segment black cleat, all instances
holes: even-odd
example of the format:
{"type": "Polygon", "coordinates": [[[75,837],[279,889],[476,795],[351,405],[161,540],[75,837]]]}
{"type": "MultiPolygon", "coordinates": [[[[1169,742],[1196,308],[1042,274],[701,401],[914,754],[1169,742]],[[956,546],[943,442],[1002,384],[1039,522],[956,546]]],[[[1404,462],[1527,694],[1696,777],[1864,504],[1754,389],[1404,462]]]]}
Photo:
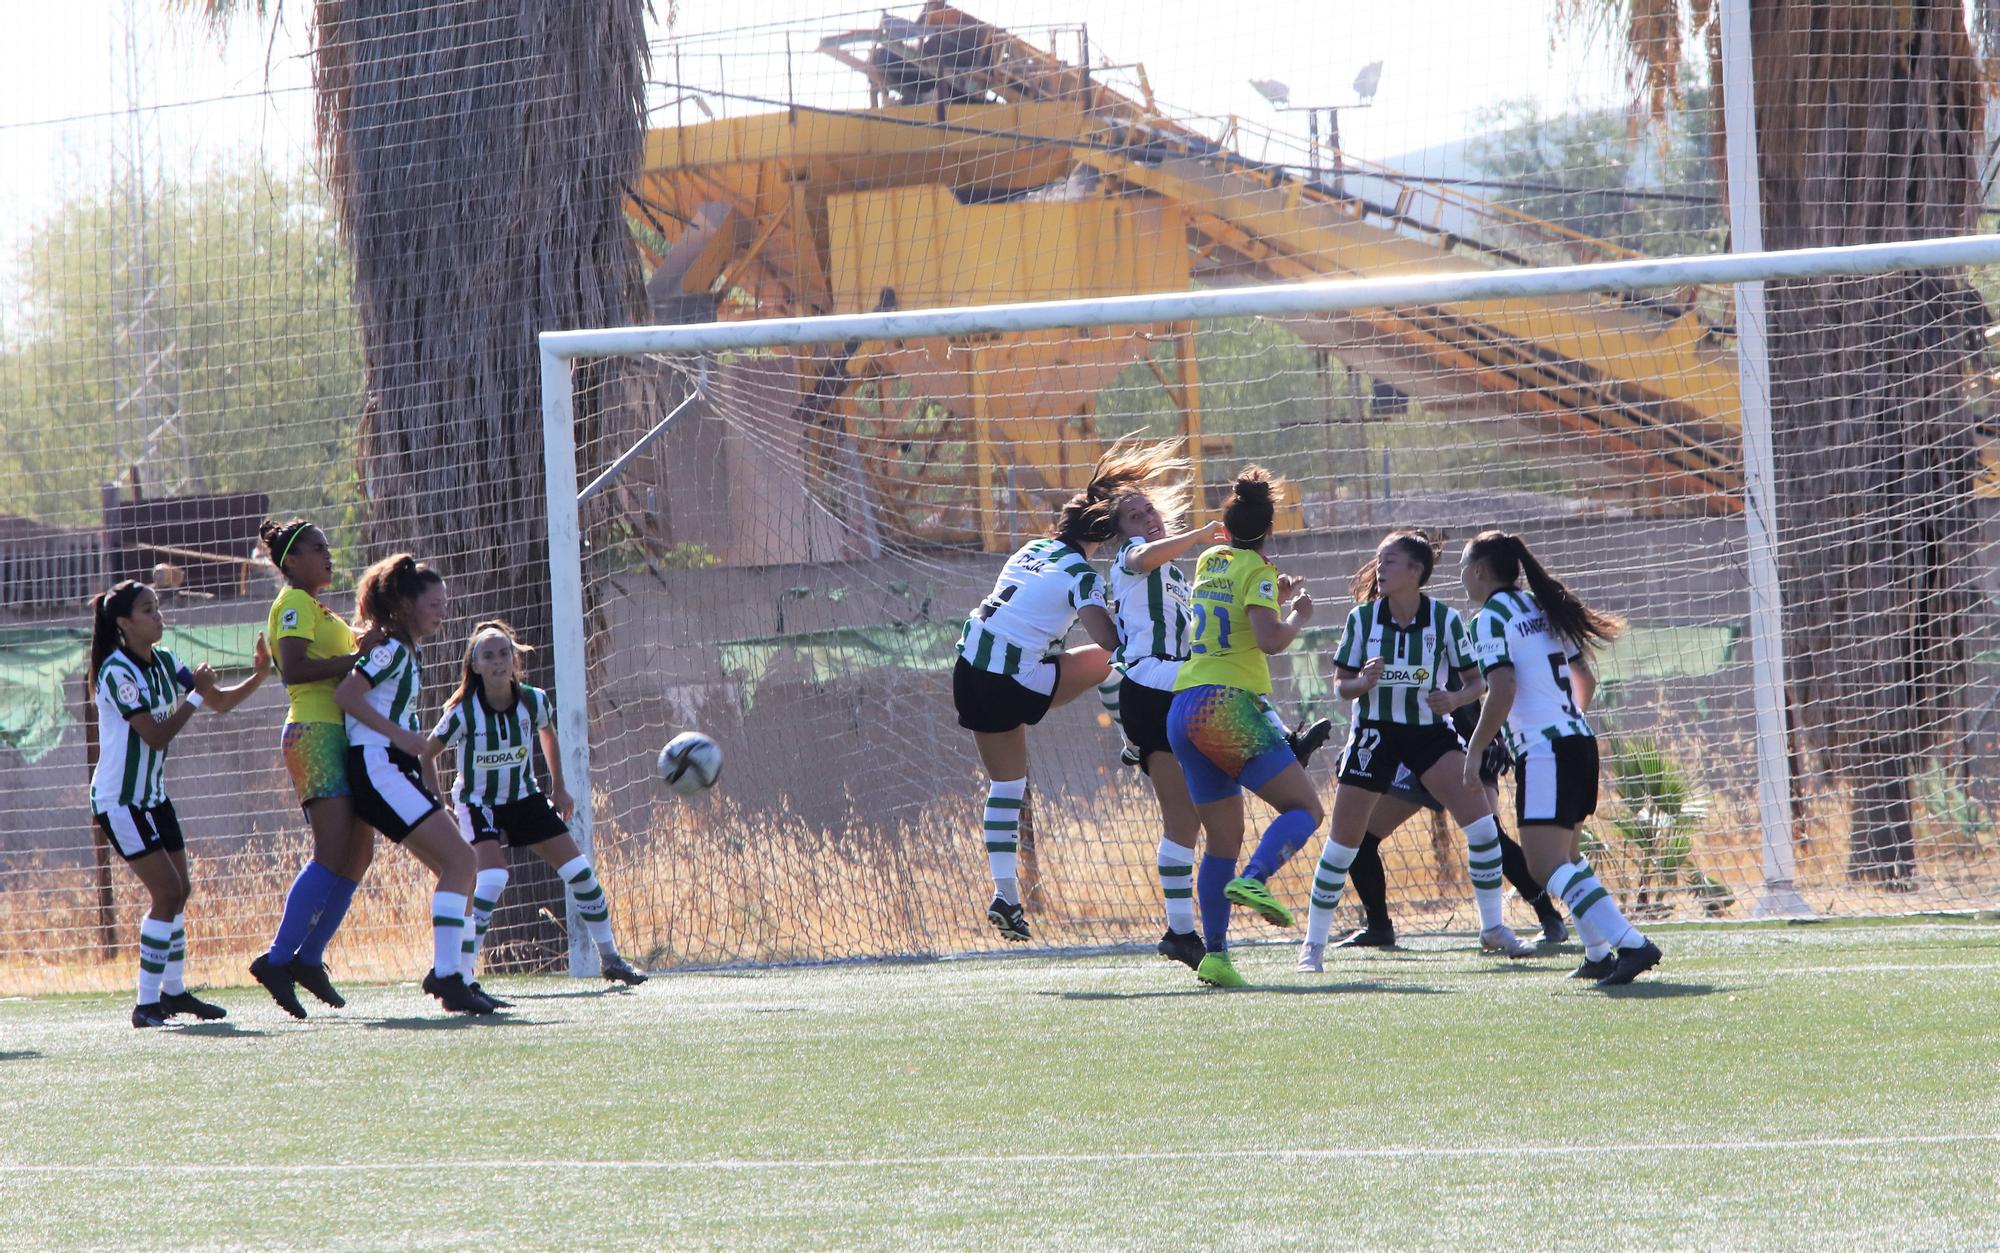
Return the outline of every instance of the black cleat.
{"type": "Polygon", "coordinates": [[[622,956],[614,954],[601,962],[601,976],[608,981],[620,982],[628,986],[636,986],[647,981],[648,976],[630,965],[622,956]]]}
{"type": "Polygon", "coordinates": [[[294,959],[288,966],[294,981],[328,1006],[341,1009],[346,1003],[345,999],[331,982],[324,963],[305,963],[294,959]]]}
{"type": "Polygon", "coordinates": [[[160,1002],[156,1002],[134,1005],[131,1016],[131,1025],[136,1028],[150,1028],[168,1025],[168,1017],[160,1002]]]}
{"type": "Polygon", "coordinates": [[[485,990],[476,980],[468,985],[469,989],[481,997],[497,1009],[505,1009],[514,1007],[514,1003],[500,998],[485,990]]]}
{"type": "Polygon", "coordinates": [[[201,1000],[192,993],[184,991],[173,993],[163,993],[159,1005],[164,1016],[169,1017],[181,1014],[187,1014],[205,1021],[219,1020],[227,1017],[227,1011],[221,1006],[201,1000]]]}
{"type": "Polygon", "coordinates": [[[1542,933],[1539,943],[1547,945],[1560,945],[1568,941],[1569,929],[1558,911],[1550,909],[1545,912],[1537,912],[1542,929],[1542,933]]]}
{"type": "Polygon", "coordinates": [[[1395,933],[1392,927],[1364,927],[1355,930],[1335,943],[1334,948],[1395,948],[1395,933]]]}
{"type": "Polygon", "coordinates": [[[1599,958],[1586,960],[1567,977],[1571,979],[1598,982],[1612,973],[1617,963],[1615,950],[1599,958]]]}
{"type": "Polygon", "coordinates": [[[1206,953],[1202,938],[1194,931],[1178,932],[1169,929],[1163,935],[1155,948],[1159,955],[1181,962],[1191,969],[1198,969],[1206,953]]]}
{"type": "Polygon", "coordinates": [[[263,986],[280,1008],[295,1018],[303,1020],[308,1015],[294,991],[295,979],[288,964],[271,963],[267,954],[258,957],[250,964],[249,971],[259,984],[263,986]]]}
{"type": "Polygon", "coordinates": [[[1023,942],[1030,940],[1030,933],[1022,907],[1017,904],[1010,904],[997,894],[989,906],[987,917],[1002,937],[1010,941],[1023,942]]]}
{"type": "Polygon", "coordinates": [[[1142,766],[1143,756],[1138,747],[1128,741],[1122,747],[1119,759],[1121,764],[1137,768],[1142,766]]]}
{"type": "Polygon", "coordinates": [[[1332,733],[1332,722],[1322,718],[1288,733],[1286,739],[1301,767],[1307,765],[1313,754],[1326,743],[1332,733]]]}
{"type": "Polygon", "coordinates": [[[438,999],[444,1008],[450,1012],[477,1015],[487,1015],[494,1012],[495,1007],[490,1000],[466,985],[458,973],[440,978],[433,969],[422,980],[422,990],[438,999]]]}
{"type": "Polygon", "coordinates": [[[1598,987],[1612,987],[1630,984],[1640,974],[1658,965],[1662,958],[1662,951],[1648,939],[1636,948],[1620,948],[1615,951],[1615,964],[1612,970],[1597,981],[1598,987]]]}

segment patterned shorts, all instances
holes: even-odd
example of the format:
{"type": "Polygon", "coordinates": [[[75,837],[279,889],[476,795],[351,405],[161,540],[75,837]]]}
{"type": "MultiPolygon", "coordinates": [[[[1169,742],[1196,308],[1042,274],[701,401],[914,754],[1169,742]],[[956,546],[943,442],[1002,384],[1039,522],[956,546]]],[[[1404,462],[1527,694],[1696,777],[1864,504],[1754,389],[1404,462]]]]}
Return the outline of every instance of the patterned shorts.
{"type": "Polygon", "coordinates": [[[1202,685],[1176,693],[1168,716],[1167,735],[1175,757],[1183,770],[1191,799],[1200,804],[1226,799],[1246,788],[1255,791],[1297,760],[1260,696],[1245,690],[1219,685],[1202,685]]]}
{"type": "Polygon", "coordinates": [[[283,757],[301,806],[320,799],[350,796],[347,770],[347,741],[343,724],[324,722],[286,723],[282,735],[283,757]]]}

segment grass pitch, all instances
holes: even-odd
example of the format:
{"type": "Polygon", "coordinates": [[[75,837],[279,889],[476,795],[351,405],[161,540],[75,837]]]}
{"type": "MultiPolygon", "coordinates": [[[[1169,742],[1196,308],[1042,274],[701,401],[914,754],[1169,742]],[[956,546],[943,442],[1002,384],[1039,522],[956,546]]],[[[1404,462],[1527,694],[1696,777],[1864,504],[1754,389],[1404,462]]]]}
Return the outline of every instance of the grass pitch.
{"type": "Polygon", "coordinates": [[[488,980],[519,1007],[497,1021],[442,1018],[413,985],[357,987],[348,1008],[294,1024],[253,989],[219,992],[227,1022],[142,1033],[125,1025],[129,997],[62,997],[0,1003],[0,1235],[6,1246],[544,1247],[958,1245],[1242,1247],[1960,1246],[1994,1241],[2000,1224],[2000,924],[1964,921],[1660,930],[1667,963],[1630,990],[1607,995],[1562,980],[1576,953],[1511,964],[1480,957],[1464,939],[1418,940],[1399,952],[1339,958],[1323,977],[1293,975],[1291,945],[1239,951],[1252,992],[1200,991],[1183,968],[1139,954],[661,975],[633,993],[555,978],[488,980]]]}

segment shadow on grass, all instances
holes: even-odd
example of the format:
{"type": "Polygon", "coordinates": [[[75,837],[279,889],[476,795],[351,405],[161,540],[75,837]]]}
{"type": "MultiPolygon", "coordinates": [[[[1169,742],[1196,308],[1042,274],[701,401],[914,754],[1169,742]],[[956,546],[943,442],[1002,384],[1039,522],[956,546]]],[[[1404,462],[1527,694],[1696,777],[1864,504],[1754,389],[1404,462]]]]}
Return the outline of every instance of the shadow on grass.
{"type": "Polygon", "coordinates": [[[223,1038],[254,1038],[268,1036],[268,1032],[254,1028],[249,1028],[225,1021],[213,1021],[184,1024],[172,1030],[175,1035],[223,1038]]]}
{"type": "Polygon", "coordinates": [[[506,999],[516,1002],[580,999],[596,999],[608,996],[632,993],[634,989],[623,986],[607,986],[598,988],[553,992],[505,992],[506,999]]]}
{"type": "Polygon", "coordinates": [[[462,1015],[365,1019],[360,1024],[370,1029],[416,1031],[433,1031],[476,1030],[503,1027],[529,1027],[551,1025],[541,1021],[511,1017],[503,1013],[491,1015],[462,1015]]]}
{"type": "Polygon", "coordinates": [[[1670,998],[1704,996],[1735,990],[1706,983],[1680,983],[1656,980],[1598,989],[1606,997],[1618,999],[1666,999],[1670,998]]]}
{"type": "Polygon", "coordinates": [[[37,1050],[29,1049],[27,1050],[0,1050],[0,1062],[34,1060],[43,1058],[44,1054],[37,1050]]]}
{"type": "Polygon", "coordinates": [[[1285,985],[1253,985],[1239,989],[1219,989],[1204,987],[1189,987],[1131,992],[1043,991],[1037,995],[1075,1001],[1115,1001],[1212,995],[1224,991],[1298,996],[1305,995],[1373,994],[1404,995],[1450,995],[1452,990],[1419,985],[1355,981],[1356,982],[1285,985]]]}

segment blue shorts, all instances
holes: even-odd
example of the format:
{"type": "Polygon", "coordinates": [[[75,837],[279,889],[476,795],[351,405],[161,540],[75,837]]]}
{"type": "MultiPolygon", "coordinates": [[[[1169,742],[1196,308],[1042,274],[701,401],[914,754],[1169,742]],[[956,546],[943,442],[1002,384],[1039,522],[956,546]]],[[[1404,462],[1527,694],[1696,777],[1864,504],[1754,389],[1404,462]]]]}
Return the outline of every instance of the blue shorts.
{"type": "Polygon", "coordinates": [[[1167,733],[1170,746],[1182,770],[1191,799],[1200,805],[1234,797],[1246,788],[1256,791],[1296,761],[1296,756],[1269,715],[1267,702],[1250,691],[1219,685],[1203,685],[1176,692],[1168,717],[1167,733]]]}

